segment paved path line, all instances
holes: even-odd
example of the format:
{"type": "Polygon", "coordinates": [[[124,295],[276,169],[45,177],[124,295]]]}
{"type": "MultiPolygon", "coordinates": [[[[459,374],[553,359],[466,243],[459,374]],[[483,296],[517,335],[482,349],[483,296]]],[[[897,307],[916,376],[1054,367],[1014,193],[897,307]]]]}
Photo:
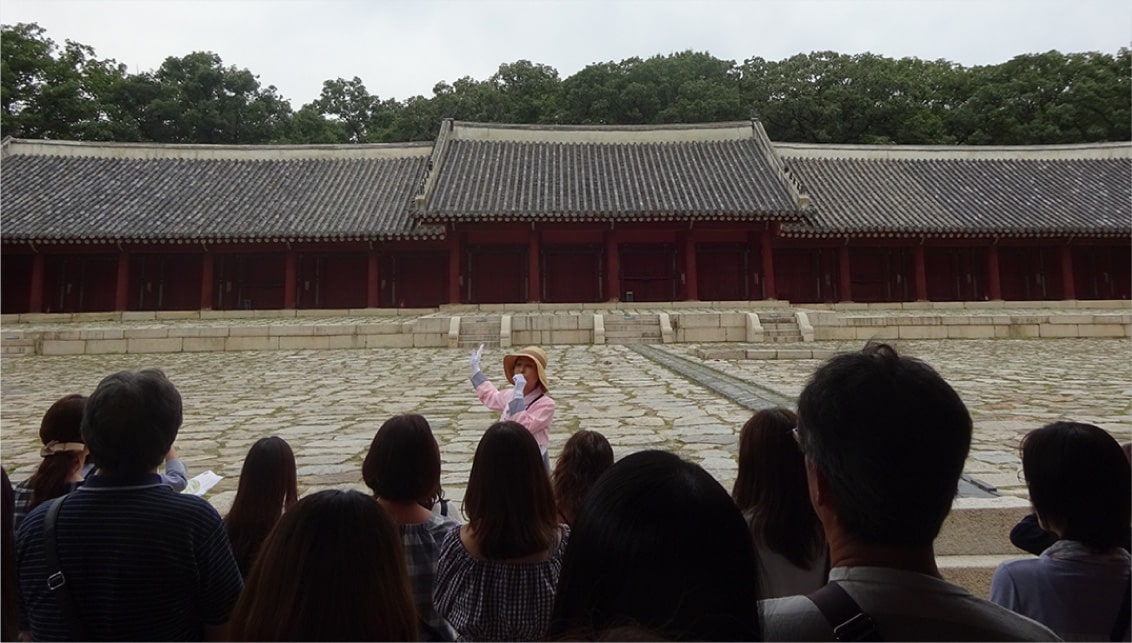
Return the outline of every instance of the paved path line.
{"type": "Polygon", "coordinates": [[[665,367],[683,377],[724,397],[745,408],[755,411],[778,406],[794,409],[796,401],[771,389],[686,358],[649,344],[628,344],[627,348],[665,367]]]}

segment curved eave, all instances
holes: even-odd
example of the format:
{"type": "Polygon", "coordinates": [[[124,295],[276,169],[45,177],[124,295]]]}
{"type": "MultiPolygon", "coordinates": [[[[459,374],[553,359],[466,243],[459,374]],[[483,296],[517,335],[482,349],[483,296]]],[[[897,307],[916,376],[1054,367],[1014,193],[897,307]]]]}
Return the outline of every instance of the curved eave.
{"type": "Polygon", "coordinates": [[[349,242],[372,241],[432,240],[445,238],[443,227],[435,230],[416,232],[392,232],[365,234],[276,235],[267,236],[257,235],[205,235],[190,237],[162,237],[148,236],[114,237],[92,236],[75,237],[53,236],[1,236],[0,242],[14,244],[24,243],[41,244],[64,244],[91,245],[131,243],[183,245],[192,244],[271,243],[349,242]]]}
{"type": "Polygon", "coordinates": [[[508,213],[486,212],[427,212],[417,215],[417,220],[423,223],[446,223],[450,222],[465,223],[469,222],[484,223],[518,222],[551,223],[636,222],[709,221],[721,222],[766,221],[801,222],[805,221],[803,214],[796,211],[767,211],[740,213],[718,211],[714,212],[651,212],[595,212],[579,213],[569,212],[547,213],[530,213],[512,212],[508,213]]]}
{"type": "Polygon", "coordinates": [[[791,230],[783,229],[780,236],[787,238],[907,238],[915,239],[926,238],[1048,238],[1077,236],[1084,237],[1116,237],[1125,236],[1132,237],[1132,230],[1086,230],[1072,229],[1050,230],[1012,230],[1008,229],[988,230],[969,229],[953,230],[880,230],[876,229],[846,230],[791,230]]]}

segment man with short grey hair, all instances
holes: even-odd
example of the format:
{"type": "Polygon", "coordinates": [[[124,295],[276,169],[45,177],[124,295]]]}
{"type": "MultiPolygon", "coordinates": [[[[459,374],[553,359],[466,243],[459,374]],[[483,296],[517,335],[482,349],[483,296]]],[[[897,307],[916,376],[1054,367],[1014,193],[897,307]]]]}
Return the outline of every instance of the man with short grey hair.
{"type": "Polygon", "coordinates": [[[182,404],[179,392],[160,370],[148,369],[135,372],[123,371],[105,377],[86,401],[81,427],[83,439],[101,469],[80,488],[56,501],[39,504],[24,520],[17,533],[16,565],[22,606],[34,640],[148,640],[152,641],[225,640],[225,624],[243,585],[221,518],[211,505],[199,497],[176,493],[155,471],[170,450],[182,422],[182,404]],[[59,501],[54,523],[54,548],[46,538],[45,523],[59,501]]]}
{"type": "Polygon", "coordinates": [[[869,344],[861,351],[838,355],[817,369],[799,397],[797,437],[805,458],[810,500],[823,525],[830,551],[830,584],[813,594],[760,601],[765,641],[870,640],[947,640],[951,641],[1058,640],[1045,626],[974,596],[962,588],[944,581],[936,565],[933,543],[951,507],[970,444],[973,421],[958,394],[929,364],[902,355],[886,344],[869,344]]]}

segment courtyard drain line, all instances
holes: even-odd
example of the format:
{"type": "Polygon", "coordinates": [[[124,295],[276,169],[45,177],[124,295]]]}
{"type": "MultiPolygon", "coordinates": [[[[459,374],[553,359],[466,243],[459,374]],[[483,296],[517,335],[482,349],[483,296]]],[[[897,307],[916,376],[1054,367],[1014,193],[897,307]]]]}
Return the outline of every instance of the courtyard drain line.
{"type": "MultiPolygon", "coordinates": [[[[756,411],[777,406],[795,409],[796,401],[773,390],[753,383],[649,344],[630,344],[625,347],[697,384],[714,392],[749,410],[756,411]]],[[[962,473],[958,485],[958,497],[988,498],[1001,496],[993,486],[962,473]]]]}

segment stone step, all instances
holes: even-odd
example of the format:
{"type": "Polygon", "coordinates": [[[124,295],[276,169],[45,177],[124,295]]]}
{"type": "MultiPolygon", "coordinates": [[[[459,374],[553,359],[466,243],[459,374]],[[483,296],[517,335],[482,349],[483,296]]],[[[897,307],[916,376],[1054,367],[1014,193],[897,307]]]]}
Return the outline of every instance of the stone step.
{"type": "Polygon", "coordinates": [[[604,323],[606,327],[646,327],[659,326],[659,320],[655,319],[651,320],[620,320],[616,319],[612,320],[606,319],[604,323]]]}
{"type": "Polygon", "coordinates": [[[935,541],[936,556],[956,556],[1022,554],[1009,540],[1010,529],[1032,511],[1027,500],[1014,496],[1000,496],[993,498],[957,498],[935,541]]]}
{"type": "Polygon", "coordinates": [[[660,328],[656,328],[644,329],[644,331],[634,331],[634,329],[612,329],[606,328],[606,338],[613,337],[660,337],[660,328]]]}
{"type": "Polygon", "coordinates": [[[652,337],[635,336],[623,337],[609,337],[607,333],[606,344],[658,344],[662,343],[661,337],[659,335],[652,337]]]}
{"type": "Polygon", "coordinates": [[[789,328],[767,329],[764,326],[764,336],[791,336],[795,335],[800,336],[801,334],[799,329],[796,327],[789,328]]]}
{"type": "Polygon", "coordinates": [[[469,333],[461,332],[460,335],[461,340],[466,339],[477,339],[482,338],[499,340],[500,334],[498,329],[493,333],[469,333]]]}
{"type": "Polygon", "coordinates": [[[992,578],[995,570],[1000,563],[1017,558],[1033,558],[1030,554],[1017,550],[1016,553],[992,555],[970,555],[936,556],[936,564],[945,580],[963,587],[978,598],[989,599],[992,578]]]}
{"type": "Polygon", "coordinates": [[[613,324],[622,324],[635,325],[642,324],[646,325],[655,324],[660,324],[660,317],[652,315],[625,317],[617,315],[613,316],[605,315],[606,326],[613,324]]]}

